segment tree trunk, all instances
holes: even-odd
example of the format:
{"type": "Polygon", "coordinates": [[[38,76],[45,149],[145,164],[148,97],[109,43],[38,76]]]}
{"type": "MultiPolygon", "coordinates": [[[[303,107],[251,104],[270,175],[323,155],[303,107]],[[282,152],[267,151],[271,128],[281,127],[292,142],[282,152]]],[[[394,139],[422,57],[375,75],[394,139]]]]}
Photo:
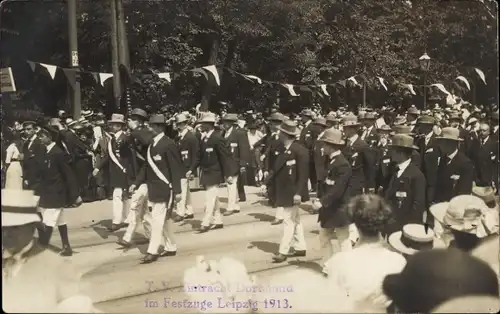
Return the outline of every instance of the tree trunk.
{"type": "MultiPolygon", "coordinates": [[[[219,91],[217,99],[220,101],[227,101],[230,95],[229,95],[231,88],[232,84],[223,84],[228,81],[231,75],[228,71],[224,71],[222,70],[220,91],[219,91]]],[[[231,68],[234,59],[237,46],[237,41],[234,39],[228,43],[228,49],[225,61],[224,62],[224,68],[231,68]]]]}
{"type": "MultiPolygon", "coordinates": [[[[209,74],[208,77],[209,78],[205,83],[202,95],[200,110],[203,111],[207,111],[209,110],[212,93],[212,89],[215,82],[213,76],[209,74]]],[[[216,35],[212,35],[210,45],[206,54],[208,56],[207,65],[215,65],[216,63],[219,50],[220,46],[220,38],[216,35]]]]}

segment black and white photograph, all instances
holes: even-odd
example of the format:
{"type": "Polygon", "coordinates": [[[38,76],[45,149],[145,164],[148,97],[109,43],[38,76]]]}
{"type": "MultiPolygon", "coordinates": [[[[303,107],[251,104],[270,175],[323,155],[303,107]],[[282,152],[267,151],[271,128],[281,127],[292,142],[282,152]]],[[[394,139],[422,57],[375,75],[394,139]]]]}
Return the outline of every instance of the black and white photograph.
{"type": "Polygon", "coordinates": [[[496,313],[500,312],[500,201],[498,3],[493,0],[5,0],[0,2],[0,77],[2,253],[2,310],[7,313],[496,313]]]}

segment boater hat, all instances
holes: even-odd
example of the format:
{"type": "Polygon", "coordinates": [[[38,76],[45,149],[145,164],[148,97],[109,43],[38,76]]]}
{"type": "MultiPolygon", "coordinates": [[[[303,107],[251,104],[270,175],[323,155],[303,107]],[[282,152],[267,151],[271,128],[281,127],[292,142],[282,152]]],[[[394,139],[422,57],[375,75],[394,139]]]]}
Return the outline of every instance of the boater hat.
{"type": "Polygon", "coordinates": [[[37,208],[39,197],[35,196],[34,191],[28,190],[2,189],[1,194],[2,198],[1,202],[2,210],[2,227],[18,226],[40,221],[40,218],[37,213],[37,208]]]}
{"type": "Polygon", "coordinates": [[[239,118],[238,120],[238,115],[234,113],[228,113],[224,115],[221,120],[223,121],[234,122],[238,122],[239,118]]]}
{"type": "Polygon", "coordinates": [[[441,135],[438,137],[435,138],[440,139],[441,139],[457,141],[462,141],[464,140],[460,138],[460,133],[458,128],[448,127],[446,127],[441,130],[441,135]]]}
{"type": "Polygon", "coordinates": [[[176,124],[179,124],[185,122],[189,120],[189,118],[185,113],[181,113],[177,115],[176,114],[175,120],[176,124]]]}
{"type": "Polygon", "coordinates": [[[403,227],[402,231],[398,231],[390,235],[388,239],[389,244],[396,250],[404,254],[410,255],[414,254],[419,251],[433,248],[434,234],[433,230],[430,229],[426,231],[424,225],[416,224],[408,224],[403,227]]]}
{"type": "Polygon", "coordinates": [[[343,127],[357,127],[361,125],[358,122],[358,118],[354,115],[346,115],[342,120],[343,127]]]}

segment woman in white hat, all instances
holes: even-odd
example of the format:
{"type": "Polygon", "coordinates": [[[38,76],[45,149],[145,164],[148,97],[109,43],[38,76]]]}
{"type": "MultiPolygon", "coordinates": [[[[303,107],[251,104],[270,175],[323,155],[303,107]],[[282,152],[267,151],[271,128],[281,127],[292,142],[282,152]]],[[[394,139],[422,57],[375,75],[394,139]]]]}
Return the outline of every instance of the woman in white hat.
{"type": "Polygon", "coordinates": [[[31,190],[2,190],[2,306],[4,311],[8,312],[41,313],[61,312],[74,313],[93,313],[98,312],[94,309],[91,299],[80,294],[78,284],[79,280],[77,272],[73,268],[68,260],[61,259],[58,255],[39,246],[34,239],[35,225],[41,220],[37,214],[37,198],[31,190]]]}

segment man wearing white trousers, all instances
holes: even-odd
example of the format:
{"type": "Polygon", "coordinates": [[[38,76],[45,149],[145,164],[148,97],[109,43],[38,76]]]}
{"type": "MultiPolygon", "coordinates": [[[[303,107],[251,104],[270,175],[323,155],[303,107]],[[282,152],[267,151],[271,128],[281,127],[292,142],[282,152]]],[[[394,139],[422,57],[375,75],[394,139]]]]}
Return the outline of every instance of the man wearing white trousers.
{"type": "Polygon", "coordinates": [[[37,192],[40,197],[39,202],[39,210],[42,214],[44,230],[39,239],[41,245],[46,246],[49,244],[53,229],[57,226],[60,234],[63,246],[60,254],[64,256],[72,256],[72,251],[68,236],[68,230],[64,216],[64,208],[76,203],[81,204],[81,199],[79,195],[79,190],[75,176],[67,161],[67,157],[61,148],[56,145],[58,134],[58,130],[48,127],[41,129],[38,133],[38,137],[47,150],[40,169],[41,183],[37,192]]]}
{"type": "Polygon", "coordinates": [[[300,211],[299,206],[301,202],[301,193],[307,184],[308,174],[309,153],[302,145],[295,141],[296,137],[299,133],[296,122],[289,120],[285,120],[279,128],[280,132],[280,139],[284,145],[283,151],[277,156],[273,165],[271,165],[268,181],[273,180],[268,184],[274,184],[275,188],[275,198],[276,206],[284,208],[283,213],[283,222],[284,228],[279,250],[273,257],[273,261],[277,263],[285,262],[288,257],[306,255],[306,243],[304,237],[304,233],[303,226],[300,220],[300,211]]]}
{"type": "Polygon", "coordinates": [[[139,186],[145,182],[147,185],[148,197],[152,207],[151,214],[147,210],[144,220],[149,221],[151,226],[150,236],[150,240],[147,252],[142,259],[142,263],[150,263],[154,262],[161,256],[171,256],[176,254],[177,248],[173,237],[172,222],[172,214],[174,199],[177,203],[181,197],[181,179],[186,173],[179,151],[174,141],[166,136],[164,132],[166,124],[165,115],[152,115],[149,120],[149,124],[154,135],[152,143],[149,146],[146,153],[146,158],[147,162],[141,170],[136,181],[139,186]],[[160,246],[164,246],[163,251],[160,252],[160,246]]]}
{"type": "Polygon", "coordinates": [[[130,181],[134,176],[135,172],[134,165],[136,164],[134,161],[136,157],[132,145],[132,139],[124,131],[126,124],[125,117],[121,114],[113,114],[111,120],[108,121],[113,135],[108,143],[107,155],[96,164],[93,173],[94,177],[101,171],[109,171],[109,187],[113,190],[112,197],[112,204],[113,212],[112,225],[109,229],[110,233],[127,226],[125,222],[128,214],[129,205],[128,192],[130,181]]]}
{"type": "Polygon", "coordinates": [[[194,218],[193,209],[191,203],[191,193],[189,185],[189,180],[193,179],[196,174],[199,161],[199,141],[193,132],[189,130],[187,122],[188,122],[189,118],[185,113],[181,113],[176,116],[175,120],[178,133],[177,143],[180,151],[183,164],[187,171],[185,175],[181,180],[181,199],[177,206],[175,221],[179,222],[185,219],[190,219],[194,218]]]}

